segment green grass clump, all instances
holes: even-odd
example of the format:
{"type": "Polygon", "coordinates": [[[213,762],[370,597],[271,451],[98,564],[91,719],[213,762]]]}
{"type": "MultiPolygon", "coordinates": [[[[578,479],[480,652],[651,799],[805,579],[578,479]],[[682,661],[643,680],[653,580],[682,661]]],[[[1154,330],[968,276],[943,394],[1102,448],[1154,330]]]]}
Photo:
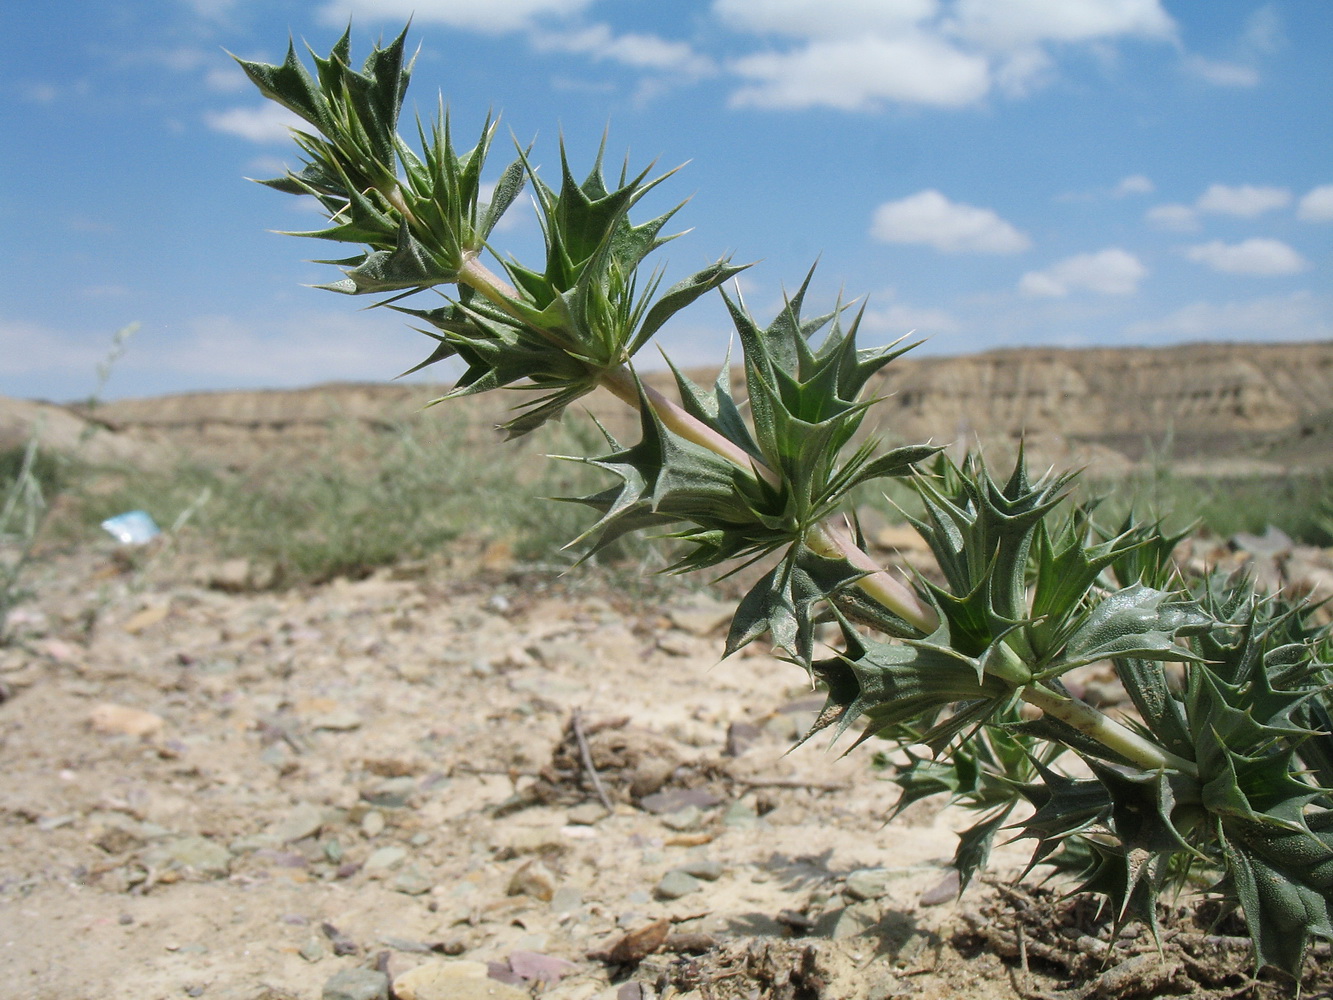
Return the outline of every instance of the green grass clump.
{"type": "MultiPolygon", "coordinates": [[[[244,557],[271,571],[272,584],[282,586],[364,576],[379,567],[453,552],[467,558],[491,546],[506,547],[516,561],[545,560],[586,526],[587,512],[573,505],[543,503],[540,498],[584,493],[596,472],[582,465],[548,460],[546,454],[574,449],[570,431],[552,428],[519,449],[496,450],[491,428],[450,424],[429,413],[419,419],[385,429],[350,423],[338,426],[303,450],[288,445],[259,460],[231,467],[199,460],[184,460],[155,469],[104,469],[92,471],[57,532],[62,543],[88,536],[103,519],[130,509],[144,509],[165,529],[188,517],[175,534],[180,543],[224,558],[244,557]]],[[[606,562],[627,556],[624,545],[601,555],[606,562]]]]}
{"type": "Polygon", "coordinates": [[[1101,497],[1103,515],[1109,522],[1119,521],[1131,509],[1153,517],[1166,517],[1169,526],[1183,529],[1195,523],[1217,537],[1227,538],[1239,533],[1262,534],[1270,526],[1278,528],[1299,544],[1322,546],[1333,544],[1333,470],[1275,475],[1205,477],[1175,474],[1167,467],[1161,466],[1120,479],[1085,483],[1080,492],[1086,498],[1101,497]]]}

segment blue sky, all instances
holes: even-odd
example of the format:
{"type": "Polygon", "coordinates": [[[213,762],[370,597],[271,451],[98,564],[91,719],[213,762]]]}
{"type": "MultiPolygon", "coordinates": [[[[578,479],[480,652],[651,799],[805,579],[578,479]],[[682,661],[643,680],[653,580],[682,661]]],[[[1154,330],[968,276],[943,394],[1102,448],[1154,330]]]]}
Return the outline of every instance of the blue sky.
{"type": "MultiPolygon", "coordinates": [[[[868,344],[916,331],[931,353],[964,353],[1004,346],[1164,345],[1197,340],[1307,340],[1333,337],[1333,5],[1312,0],[1176,2],[1166,0],[468,0],[11,0],[0,17],[0,234],[8,251],[0,303],[0,394],[66,400],[86,396],[116,328],[141,323],[105,390],[108,396],[390,378],[424,356],[426,341],[388,311],[361,312],[363,301],[305,287],[338,276],[307,261],[337,248],[272,232],[313,227],[316,217],[301,201],[244,181],[297,165],[283,112],[259,98],[226,54],[280,62],[290,34],[324,54],[351,20],[355,60],[414,16],[410,43],[420,47],[408,103],[429,116],[442,91],[460,137],[473,137],[489,108],[503,115],[493,170],[498,176],[513,138],[528,145],[552,184],[562,133],[577,169],[586,170],[604,129],[611,164],[686,166],[643,206],[649,212],[691,198],[674,220],[688,232],[661,251],[671,280],[726,254],[758,264],[740,279],[748,305],[765,320],[817,259],[816,296],[866,297],[868,344]]],[[[712,299],[678,316],[663,342],[686,365],[720,360],[729,324],[712,299]]],[[[522,199],[493,238],[498,249],[530,264],[539,261],[540,231],[522,199]]]]}

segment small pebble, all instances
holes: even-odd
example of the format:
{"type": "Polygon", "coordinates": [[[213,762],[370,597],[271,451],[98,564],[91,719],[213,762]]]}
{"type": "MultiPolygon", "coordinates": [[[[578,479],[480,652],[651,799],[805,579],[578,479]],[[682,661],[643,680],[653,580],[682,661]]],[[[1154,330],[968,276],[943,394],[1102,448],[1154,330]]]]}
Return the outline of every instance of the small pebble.
{"type": "Polygon", "coordinates": [[[233,855],[227,848],[204,837],[192,835],[176,838],[154,847],[144,854],[143,861],[151,869],[187,870],[206,878],[222,878],[228,874],[233,855]]]}
{"type": "Polygon", "coordinates": [[[393,890],[407,895],[416,896],[423,895],[429,892],[434,886],[434,881],[415,864],[410,864],[396,874],[391,884],[393,890]]]}
{"type": "Polygon", "coordinates": [[[885,896],[890,890],[891,885],[901,877],[901,873],[895,873],[882,868],[862,869],[854,871],[847,876],[844,885],[844,891],[849,898],[858,901],[872,900],[885,896]]]}
{"type": "Polygon", "coordinates": [[[144,710],[112,703],[104,703],[95,707],[89,714],[89,723],[94,731],[108,735],[125,735],[142,739],[149,739],[160,734],[165,724],[164,719],[157,714],[144,710]]]}
{"type": "Polygon", "coordinates": [[[280,844],[286,844],[314,836],[324,824],[325,812],[320,806],[307,802],[296,806],[285,818],[274,824],[267,830],[268,834],[280,844]]]}
{"type": "Polygon", "coordinates": [[[369,877],[382,877],[384,873],[396,869],[406,860],[408,853],[406,849],[400,846],[393,845],[379,848],[373,852],[365,862],[365,871],[369,877]]]}
{"type": "Polygon", "coordinates": [[[322,960],[328,956],[329,950],[322,940],[313,936],[304,942],[298,950],[298,954],[305,960],[312,963],[322,960]]]}
{"type": "Polygon", "coordinates": [[[389,988],[389,977],[384,973],[371,969],[354,968],[343,970],[333,975],[324,985],[322,992],[322,1000],[387,1000],[389,988]]]}
{"type": "Polygon", "coordinates": [[[704,821],[704,812],[697,806],[691,805],[677,811],[665,814],[660,817],[662,824],[673,830],[680,832],[698,829],[704,821]]]}
{"type": "Polygon", "coordinates": [[[571,825],[592,826],[610,814],[601,804],[589,802],[572,808],[567,812],[567,820],[571,825]]]}
{"type": "Polygon", "coordinates": [[[386,778],[374,786],[362,790],[361,798],[370,804],[384,808],[403,808],[407,806],[417,787],[416,779],[409,776],[386,778]]]}
{"type": "Polygon", "coordinates": [[[379,835],[386,828],[386,821],[384,815],[376,810],[371,810],[365,814],[360,824],[363,835],[368,839],[372,839],[379,835]]]}
{"type": "Polygon", "coordinates": [[[725,826],[744,829],[756,826],[760,821],[758,814],[749,804],[738,799],[730,805],[723,814],[722,821],[725,826]]]}
{"type": "Polygon", "coordinates": [[[544,901],[552,901],[556,890],[556,881],[554,876],[541,861],[531,860],[522,865],[511,878],[507,891],[510,896],[524,895],[544,901]]]}
{"type": "Polygon", "coordinates": [[[960,890],[960,872],[956,869],[951,869],[940,882],[922,894],[919,901],[921,906],[931,906],[940,905],[954,900],[958,897],[960,890]]]}
{"type": "Polygon", "coordinates": [[[393,984],[394,994],[399,1000],[530,1000],[531,993],[488,977],[488,966],[484,963],[461,960],[428,962],[396,977],[393,984]]]}
{"type": "Polygon", "coordinates": [[[696,878],[708,881],[715,881],[720,878],[723,873],[723,867],[721,863],[713,860],[701,859],[694,859],[677,866],[677,870],[681,871],[696,878]]]}
{"type": "Polygon", "coordinates": [[[658,899],[667,900],[676,899],[701,889],[701,882],[696,877],[676,868],[665,874],[655,887],[654,892],[658,899]]]}
{"type": "Polygon", "coordinates": [[[315,730],[323,730],[335,732],[346,732],[358,729],[362,724],[362,719],[355,711],[349,708],[336,708],[330,711],[317,715],[310,719],[310,727],[315,730]]]}
{"type": "Polygon", "coordinates": [[[583,891],[571,886],[562,886],[556,890],[552,897],[550,909],[552,913],[559,914],[571,913],[579,908],[583,902],[583,891]]]}

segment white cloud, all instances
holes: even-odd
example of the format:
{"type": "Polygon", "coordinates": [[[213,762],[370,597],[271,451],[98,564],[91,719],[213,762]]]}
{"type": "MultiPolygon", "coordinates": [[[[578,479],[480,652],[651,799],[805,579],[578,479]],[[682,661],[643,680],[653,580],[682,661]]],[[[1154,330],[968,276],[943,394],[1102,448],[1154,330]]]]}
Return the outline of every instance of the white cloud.
{"type": "Polygon", "coordinates": [[[802,43],[789,50],[756,53],[736,59],[733,70],[752,81],[733,94],[733,105],[778,108],[833,107],[848,110],[874,110],[886,101],[949,107],[976,104],[996,88],[1012,96],[1023,97],[1055,75],[1056,64],[1048,47],[1075,44],[1108,47],[1119,38],[1133,36],[1165,41],[1174,38],[1175,25],[1156,0],[1005,0],[958,0],[950,8],[934,0],[714,0],[713,13],[724,25],[736,31],[798,39],[802,43]]]}
{"type": "Polygon", "coordinates": [[[415,23],[439,23],[455,28],[493,34],[531,29],[544,17],[562,18],[582,12],[593,0],[464,0],[334,0],[321,8],[320,17],[324,23],[342,26],[350,21],[390,21],[402,24],[410,19],[415,23]]]}
{"type": "Polygon", "coordinates": [[[1145,214],[1146,220],[1156,228],[1187,233],[1199,229],[1199,213],[1226,214],[1246,218],[1253,218],[1266,212],[1287,206],[1291,200],[1291,194],[1287,189],[1268,186],[1211,184],[1192,205],[1168,204],[1156,206],[1145,214]]]}
{"type": "Polygon", "coordinates": [[[235,108],[222,112],[210,112],[205,114],[205,122],[215,130],[240,136],[250,141],[259,143],[278,142],[290,142],[290,128],[311,128],[296,115],[277,104],[269,103],[252,108],[235,108]]]}
{"type": "Polygon", "coordinates": [[[933,0],[714,0],[713,13],[727,25],[738,30],[804,38],[857,37],[873,34],[896,33],[905,27],[926,21],[936,15],[938,4],[933,0]]]}
{"type": "Polygon", "coordinates": [[[1234,187],[1220,184],[1212,184],[1197,201],[1196,206],[1198,211],[1233,215],[1248,218],[1255,217],[1267,211],[1284,207],[1291,202],[1291,193],[1283,188],[1243,185],[1234,187]]]}
{"type": "Polygon", "coordinates": [[[1133,255],[1119,248],[1109,248],[1098,252],[1075,255],[1042,270],[1025,273],[1019,283],[1019,291],[1031,297],[1063,297],[1075,291],[1089,291],[1107,295],[1126,295],[1136,293],[1139,284],[1148,274],[1146,267],[1133,255]]]}
{"type": "Polygon", "coordinates": [[[963,252],[1004,254],[1021,252],[1032,245],[1029,237],[989,209],[953,202],[936,190],[924,190],[901,200],[883,203],[874,210],[870,234],[881,242],[929,245],[946,254],[963,252]]]}
{"type": "Polygon", "coordinates": [[[1164,204],[1149,209],[1145,214],[1145,219],[1156,228],[1180,232],[1194,231],[1199,228],[1198,215],[1197,210],[1187,205],[1175,204],[1164,204]]]}
{"type": "Polygon", "coordinates": [[[1212,60],[1196,55],[1188,55],[1182,64],[1188,73],[1216,86],[1233,87],[1255,87],[1260,81],[1260,74],[1254,67],[1238,63],[1212,60]]]}
{"type": "Polygon", "coordinates": [[[247,90],[251,85],[243,71],[237,65],[233,64],[229,66],[216,66],[207,70],[204,77],[205,87],[211,91],[221,93],[235,93],[247,90]]]}
{"type": "Polygon", "coordinates": [[[1200,301],[1181,308],[1159,319],[1139,322],[1127,327],[1126,334],[1135,339],[1163,337],[1178,341],[1201,340],[1248,340],[1252,341],[1321,340],[1333,337],[1333,307],[1326,298],[1319,298],[1307,291],[1298,291],[1288,295],[1218,303],[1200,301]]]}
{"type": "Polygon", "coordinates": [[[1316,187],[1303,196],[1298,205],[1297,215],[1300,220],[1310,222],[1328,222],[1333,221],[1333,184],[1316,187]]]}
{"type": "Polygon", "coordinates": [[[956,108],[974,103],[984,96],[989,88],[989,66],[984,58],[964,52],[939,39],[923,33],[912,33],[890,38],[869,36],[851,39],[820,39],[792,51],[759,53],[734,60],[730,67],[736,74],[752,82],[733,92],[730,103],[737,107],[792,108],[824,106],[847,110],[871,110],[888,101],[956,108]]]}
{"type": "Polygon", "coordinates": [[[1307,269],[1310,265],[1297,251],[1281,241],[1265,238],[1254,238],[1235,244],[1227,244],[1215,241],[1186,248],[1185,253],[1190,260],[1203,263],[1222,273],[1264,276],[1292,274],[1307,269]]]}
{"type": "Polygon", "coordinates": [[[1155,192],[1155,186],[1149,178],[1141,174],[1136,174],[1125,177],[1120,181],[1112,192],[1114,196],[1119,197],[1136,194],[1149,194],[1155,192]]]}
{"type": "Polygon", "coordinates": [[[1276,6],[1269,4],[1254,11],[1247,19],[1245,27],[1233,47],[1233,58],[1229,60],[1208,58],[1195,54],[1186,55],[1182,64],[1186,72],[1212,85],[1222,87],[1256,87],[1261,81],[1259,66],[1263,58],[1277,53],[1287,42],[1276,6]]]}
{"type": "Polygon", "coordinates": [[[1044,42],[1087,42],[1124,36],[1169,40],[1175,37],[1175,24],[1157,0],[1005,0],[1004,4],[989,0],[960,0],[956,6],[956,29],[964,36],[988,47],[1014,49],[1044,42]]]}
{"type": "Polygon", "coordinates": [[[1257,54],[1270,55],[1280,51],[1287,43],[1280,16],[1275,6],[1271,3],[1256,10],[1247,20],[1246,27],[1241,39],[1242,47],[1245,51],[1257,54]]]}
{"type": "Polygon", "coordinates": [[[685,43],[666,40],[653,35],[635,34],[614,35],[610,27],[604,24],[597,24],[582,29],[566,32],[543,33],[534,37],[534,45],[540,51],[558,51],[590,55],[595,60],[611,60],[635,68],[677,72],[696,77],[710,74],[716,70],[711,60],[696,53],[685,43]]]}

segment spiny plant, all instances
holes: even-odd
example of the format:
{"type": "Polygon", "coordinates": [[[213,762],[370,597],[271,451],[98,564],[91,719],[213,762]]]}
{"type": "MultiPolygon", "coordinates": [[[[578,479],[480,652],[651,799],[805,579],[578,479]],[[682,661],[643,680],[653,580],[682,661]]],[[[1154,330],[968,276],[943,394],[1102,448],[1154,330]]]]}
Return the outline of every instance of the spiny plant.
{"type": "Polygon", "coordinates": [[[1257,592],[1243,578],[1184,578],[1169,557],[1180,537],[1132,517],[1109,527],[1069,497],[1072,473],[1031,478],[1021,455],[1011,474],[997,476],[975,455],[954,463],[929,444],[885,449],[860,431],[879,376],[908,346],[859,347],[860,316],[841,303],[821,315],[806,315],[809,274],[771,322],[758,322],[738,295],[722,293],[743,353],[738,395],[729,358],[712,386],[701,386],[673,366],[678,402],[639,379],[633,359],[676,314],[745,269],[725,258],[663,290],[661,269],[644,271],[676,209],[642,222],[631,219],[640,201],[667,178],[625,168],[608,184],[602,150],[580,181],[562,144],[558,185],[547,184],[521,146],[486,192],[497,121],[488,117],[472,149],[456,146],[445,106],[407,142],[397,131],[411,70],[403,33],[353,68],[348,31],[309,71],[291,46],[280,66],[237,60],[261,91],[307,123],[293,134],[305,160],[301,169],[261,184],[317,200],[329,225],[301,236],[355,245],[331,291],[374,296],[422,324],[433,348],[419,367],[458,357],[465,373],[440,401],[506,387],[520,398],[503,430],[525,435],[600,386],[638,410],[638,441],[623,444],[603,429],[604,454],[567,456],[608,474],[605,490],[564,500],[591,508],[592,523],[578,540],[591,553],[632,531],[656,531],[680,542],[676,571],[730,570],[764,560],[768,568],[740,601],[725,642],[726,656],[762,638],[823,686],[828,699],[812,730],[890,741],[902,806],[937,793],[980,813],[960,839],[955,861],[965,884],[984,866],[994,840],[1006,830],[1036,842],[1032,862],[1072,874],[1078,891],[1104,896],[1117,925],[1136,919],[1158,933],[1158,900],[1166,892],[1196,885],[1243,912],[1257,964],[1298,974],[1312,938],[1333,939],[1333,730],[1328,696],[1331,638],[1310,623],[1309,608],[1257,592]],[[849,504],[854,490],[889,478],[908,481],[922,501],[914,525],[934,553],[943,581],[898,579],[870,557],[849,504]],[[490,241],[497,222],[529,184],[545,239],[545,261],[532,266],[494,254],[490,241]],[[1111,663],[1136,711],[1119,719],[1076,697],[1061,679],[1092,663],[1111,663]],[[816,657],[816,628],[825,623],[842,637],[832,655],[816,657]],[[404,300],[432,290],[436,301],[404,300]]]}

